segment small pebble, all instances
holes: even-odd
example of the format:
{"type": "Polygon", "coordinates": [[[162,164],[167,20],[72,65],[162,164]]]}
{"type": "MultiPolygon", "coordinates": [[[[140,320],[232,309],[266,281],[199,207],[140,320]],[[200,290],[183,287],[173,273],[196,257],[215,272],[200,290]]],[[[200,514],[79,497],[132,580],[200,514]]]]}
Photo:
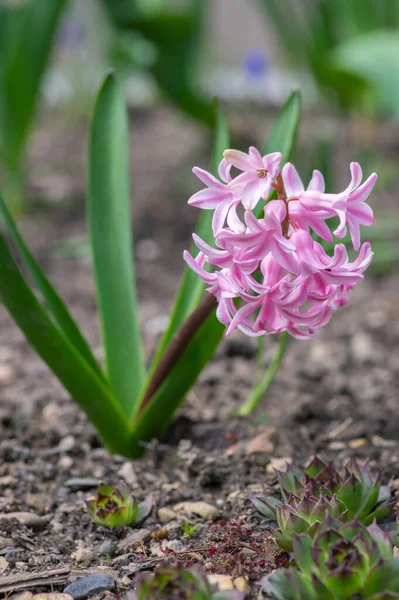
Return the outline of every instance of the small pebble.
{"type": "Polygon", "coordinates": [[[15,370],[9,365],[5,364],[1,364],[0,367],[0,385],[9,385],[13,380],[15,376],[15,370]]]}
{"type": "Polygon", "coordinates": [[[199,501],[197,502],[183,502],[178,504],[174,506],[174,511],[184,511],[189,513],[197,515],[207,520],[215,520],[218,515],[218,509],[212,505],[209,504],[203,501],[199,501]]]}
{"type": "Polygon", "coordinates": [[[0,513],[0,519],[9,519],[14,518],[18,520],[20,524],[34,529],[38,529],[43,528],[47,524],[47,520],[33,513],[27,512],[12,512],[8,513],[0,513]]]}
{"type": "Polygon", "coordinates": [[[96,478],[92,478],[88,477],[86,478],[82,478],[76,477],[78,478],[72,478],[66,481],[64,485],[69,488],[73,491],[76,491],[90,489],[97,487],[101,484],[100,480],[96,478]]]}
{"type": "Polygon", "coordinates": [[[33,595],[31,592],[27,591],[23,592],[19,592],[12,595],[7,599],[9,600],[32,600],[33,596],[33,595]]]}
{"type": "Polygon", "coordinates": [[[112,556],[115,552],[116,548],[116,544],[114,541],[110,540],[105,540],[101,545],[99,548],[99,554],[102,555],[107,555],[112,556]]]}
{"type": "Polygon", "coordinates": [[[92,574],[77,580],[70,584],[64,589],[64,593],[69,594],[76,600],[85,598],[89,595],[103,591],[115,591],[115,582],[109,575],[102,573],[98,573],[96,574],[92,574]]]}
{"type": "Polygon", "coordinates": [[[127,461],[122,466],[119,470],[118,474],[129,486],[133,488],[138,486],[138,480],[132,464],[131,462],[127,461]]]}
{"type": "Polygon", "coordinates": [[[13,487],[16,485],[17,481],[17,479],[11,475],[6,475],[2,477],[0,477],[0,487],[13,487]]]}
{"type": "Polygon", "coordinates": [[[164,523],[166,523],[173,520],[177,518],[177,516],[175,512],[171,509],[167,507],[164,507],[159,509],[157,514],[160,521],[164,523]]]}
{"type": "Polygon", "coordinates": [[[66,455],[60,457],[57,464],[57,468],[61,471],[69,471],[73,464],[73,460],[70,456],[66,455]]]}
{"type": "MultiPolygon", "coordinates": [[[[119,585],[125,587],[125,588],[129,588],[131,586],[132,582],[132,581],[128,576],[124,576],[120,579],[119,584],[119,585]]],[[[134,597],[135,599],[135,596],[134,597]]]]}
{"type": "Polygon", "coordinates": [[[167,549],[173,551],[174,553],[178,553],[186,551],[187,547],[178,539],[163,541],[160,543],[153,543],[151,546],[151,554],[155,556],[161,557],[165,557],[165,550],[167,549]]]}
{"type": "Polygon", "coordinates": [[[0,557],[0,572],[4,571],[8,568],[9,564],[7,560],[3,557],[0,557]]]}
{"type": "Polygon", "coordinates": [[[385,439],[377,435],[373,435],[371,439],[372,443],[374,447],[387,448],[392,448],[398,445],[398,442],[395,440],[385,439]]]}
{"type": "Polygon", "coordinates": [[[239,592],[246,593],[244,594],[249,593],[250,589],[249,585],[247,581],[244,577],[239,577],[235,579],[234,580],[234,586],[239,592]]]}
{"type": "Polygon", "coordinates": [[[211,585],[217,585],[220,591],[234,590],[234,585],[233,581],[229,576],[225,575],[214,574],[210,574],[209,576],[208,574],[208,580],[211,585]]]}
{"type": "Polygon", "coordinates": [[[79,563],[84,562],[89,562],[93,559],[93,555],[92,551],[88,549],[83,547],[79,547],[76,551],[71,554],[71,558],[75,560],[75,562],[79,563]]]}
{"type": "Polygon", "coordinates": [[[367,439],[365,438],[358,438],[350,440],[348,444],[350,448],[355,449],[362,447],[367,444],[367,439]]]}
{"type": "Polygon", "coordinates": [[[3,537],[5,536],[0,536],[0,550],[7,548],[15,547],[15,543],[11,538],[3,537]]]}
{"type": "Polygon", "coordinates": [[[292,463],[292,458],[290,457],[285,457],[281,458],[271,458],[270,462],[269,463],[266,467],[266,471],[269,473],[274,474],[275,470],[275,469],[285,471],[286,469],[287,463],[292,463]]]}
{"type": "Polygon", "coordinates": [[[346,444],[344,442],[338,441],[333,441],[329,443],[328,447],[329,449],[334,451],[338,451],[342,450],[346,448],[346,444]]]}
{"type": "Polygon", "coordinates": [[[63,438],[60,441],[58,445],[58,451],[61,452],[66,452],[70,451],[74,448],[76,444],[76,440],[74,436],[72,435],[68,435],[63,438]]]}

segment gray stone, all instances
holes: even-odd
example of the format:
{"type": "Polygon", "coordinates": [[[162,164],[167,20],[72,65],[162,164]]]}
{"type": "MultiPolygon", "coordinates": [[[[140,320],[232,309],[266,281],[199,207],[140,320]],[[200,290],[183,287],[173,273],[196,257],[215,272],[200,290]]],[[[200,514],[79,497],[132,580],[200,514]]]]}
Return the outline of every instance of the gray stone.
{"type": "Polygon", "coordinates": [[[202,501],[198,501],[196,502],[183,502],[178,504],[173,507],[176,512],[184,511],[190,514],[194,514],[199,516],[207,520],[215,520],[218,515],[218,509],[206,502],[202,501]]]}
{"type": "Polygon", "coordinates": [[[0,513],[0,519],[16,519],[21,524],[25,526],[30,527],[34,529],[38,529],[43,528],[47,524],[47,520],[39,516],[34,513],[26,512],[11,512],[9,513],[0,513]]]}
{"type": "Polygon", "coordinates": [[[116,547],[116,542],[115,542],[111,540],[105,540],[101,545],[99,548],[99,554],[102,555],[106,555],[111,556],[115,553],[116,547]]]}
{"type": "Polygon", "coordinates": [[[132,463],[128,461],[123,464],[121,468],[119,469],[118,474],[129,486],[133,488],[138,486],[138,480],[132,464],[132,463]]]}
{"type": "Polygon", "coordinates": [[[69,488],[73,491],[76,491],[90,489],[97,487],[102,483],[99,479],[90,477],[82,478],[77,477],[69,479],[65,482],[65,486],[69,488]]]}
{"type": "Polygon", "coordinates": [[[96,574],[92,574],[77,580],[70,584],[64,589],[64,593],[69,594],[76,600],[85,598],[90,594],[96,593],[107,590],[111,591],[115,591],[115,582],[109,575],[102,573],[98,573],[96,574]]]}

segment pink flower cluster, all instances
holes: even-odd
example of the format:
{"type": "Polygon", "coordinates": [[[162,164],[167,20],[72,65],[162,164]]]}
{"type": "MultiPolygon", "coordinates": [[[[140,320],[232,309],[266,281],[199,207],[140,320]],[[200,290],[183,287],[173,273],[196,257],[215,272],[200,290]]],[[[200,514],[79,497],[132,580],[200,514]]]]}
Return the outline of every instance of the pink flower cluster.
{"type": "Polygon", "coordinates": [[[278,152],[263,156],[252,146],[247,154],[236,150],[226,150],[219,166],[219,180],[197,166],[192,170],[207,187],[192,196],[187,203],[202,209],[214,210],[212,226],[215,239],[215,247],[210,246],[194,233],[194,241],[200,252],[194,259],[186,250],[184,257],[189,266],[208,284],[208,290],[218,300],[217,317],[226,327],[229,336],[237,327],[250,336],[278,333],[287,331],[295,338],[307,338],[313,335],[316,329],[327,323],[335,310],[348,302],[348,292],[364,278],[363,273],[371,262],[373,254],[369,243],[360,244],[360,225],[372,225],[374,221],[373,213],[366,201],[376,182],[377,175],[373,174],[362,184],[362,171],[359,163],[350,163],[351,181],[347,188],[340,194],[325,193],[324,176],[315,169],[309,185],[305,188],[294,166],[287,162],[280,172],[282,155],[278,152]],[[333,256],[328,255],[322,245],[313,239],[311,232],[330,243],[345,236],[348,228],[355,251],[359,251],[356,260],[350,263],[345,245],[337,243],[334,247],[333,256]],[[332,233],[326,221],[336,216],[339,220],[338,226],[332,233]],[[260,200],[267,201],[259,217],[254,214],[260,200]],[[277,189],[277,199],[268,201],[272,188],[277,189]],[[233,167],[240,172],[234,178],[231,173],[233,167]]]}

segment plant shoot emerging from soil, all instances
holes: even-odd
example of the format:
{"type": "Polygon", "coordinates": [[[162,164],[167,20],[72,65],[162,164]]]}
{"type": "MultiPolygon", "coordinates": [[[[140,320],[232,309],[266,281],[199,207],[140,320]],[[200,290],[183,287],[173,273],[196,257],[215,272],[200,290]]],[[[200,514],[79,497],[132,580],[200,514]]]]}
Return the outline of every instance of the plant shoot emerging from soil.
{"type": "Polygon", "coordinates": [[[86,500],[86,507],[94,523],[107,527],[115,528],[123,525],[127,526],[140,523],[148,515],[152,508],[152,502],[148,500],[139,503],[129,490],[122,488],[117,488],[110,486],[100,486],[94,496],[86,500]]]}

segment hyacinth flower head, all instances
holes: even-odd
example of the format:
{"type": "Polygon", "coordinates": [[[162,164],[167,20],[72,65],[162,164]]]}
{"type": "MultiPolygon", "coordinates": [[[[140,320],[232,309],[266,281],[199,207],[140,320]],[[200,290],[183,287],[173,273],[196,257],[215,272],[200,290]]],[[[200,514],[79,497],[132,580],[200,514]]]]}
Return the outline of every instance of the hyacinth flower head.
{"type": "Polygon", "coordinates": [[[330,464],[325,463],[316,455],[303,469],[288,463],[286,471],[276,471],[282,499],[260,494],[249,497],[253,504],[262,514],[276,521],[279,526],[279,531],[276,535],[276,541],[283,549],[291,550],[293,534],[306,533],[312,537],[317,533],[322,526],[327,515],[345,522],[357,519],[365,524],[369,524],[374,520],[381,520],[389,514],[396,500],[390,501],[390,491],[381,486],[380,473],[374,478],[367,463],[359,464],[354,457],[349,460],[342,471],[338,471],[330,464]]]}
{"type": "Polygon", "coordinates": [[[392,600],[399,597],[399,558],[394,558],[392,545],[388,534],[384,532],[374,523],[366,527],[357,521],[353,521],[344,524],[337,520],[328,518],[314,539],[304,534],[294,536],[294,556],[298,569],[279,569],[263,579],[261,583],[265,592],[278,600],[354,600],[355,598],[373,600],[392,600]]]}
{"type": "Polygon", "coordinates": [[[322,174],[316,169],[306,190],[293,164],[287,163],[281,171],[282,155],[277,152],[263,156],[252,146],[247,153],[227,149],[219,166],[220,181],[203,170],[195,168],[194,172],[208,188],[193,195],[188,203],[203,209],[214,209],[213,228],[215,243],[211,246],[195,235],[194,240],[199,252],[194,259],[188,252],[184,253],[185,261],[208,285],[208,290],[218,301],[217,317],[227,328],[227,336],[239,329],[251,337],[286,332],[297,338],[310,338],[318,328],[326,324],[336,310],[348,302],[348,294],[364,277],[363,273],[371,263],[373,255],[369,242],[360,245],[360,225],[371,225],[374,221],[372,210],[366,203],[378,176],[374,173],[361,185],[362,171],[358,163],[351,163],[351,182],[343,193],[325,193],[325,183],[322,174]],[[314,237],[316,235],[330,243],[345,234],[347,227],[350,232],[354,249],[359,255],[351,262],[346,247],[340,243],[335,244],[332,257],[314,237]],[[340,222],[332,233],[327,221],[336,216],[340,222]],[[268,200],[273,189],[277,192],[277,200],[268,200]],[[259,214],[258,206],[261,200],[266,203],[259,214]]]}

